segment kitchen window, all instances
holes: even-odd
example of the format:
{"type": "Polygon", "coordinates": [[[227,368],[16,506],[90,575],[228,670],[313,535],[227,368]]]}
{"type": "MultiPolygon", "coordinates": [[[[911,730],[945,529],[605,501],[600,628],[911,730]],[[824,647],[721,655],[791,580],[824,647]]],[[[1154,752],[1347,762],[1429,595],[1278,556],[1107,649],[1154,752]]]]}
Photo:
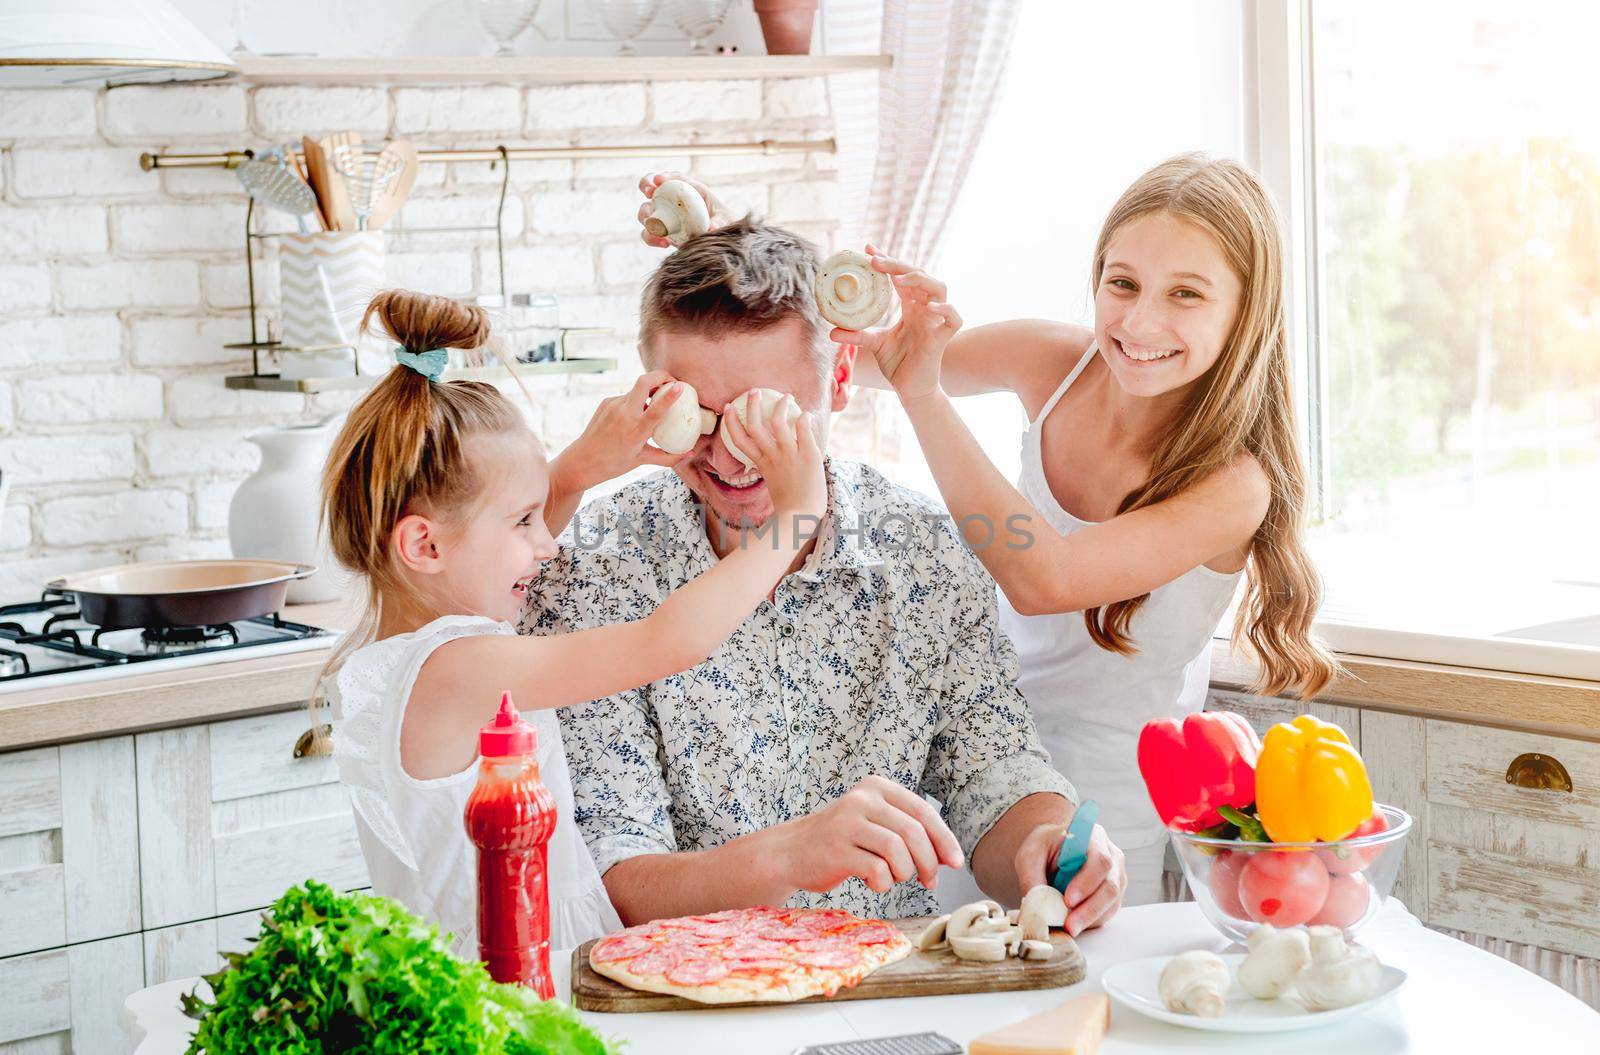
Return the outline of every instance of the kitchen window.
{"type": "Polygon", "coordinates": [[[1374,5],[1356,0],[1307,0],[1282,14],[1257,4],[1260,167],[1289,205],[1290,250],[1298,277],[1297,341],[1303,361],[1308,450],[1315,473],[1315,552],[1329,589],[1322,616],[1326,637],[1341,651],[1600,679],[1600,144],[1591,103],[1600,96],[1600,66],[1589,51],[1600,34],[1600,11],[1588,5],[1500,0],[1374,5]],[[1283,106],[1265,93],[1297,87],[1303,94],[1283,106]]]}

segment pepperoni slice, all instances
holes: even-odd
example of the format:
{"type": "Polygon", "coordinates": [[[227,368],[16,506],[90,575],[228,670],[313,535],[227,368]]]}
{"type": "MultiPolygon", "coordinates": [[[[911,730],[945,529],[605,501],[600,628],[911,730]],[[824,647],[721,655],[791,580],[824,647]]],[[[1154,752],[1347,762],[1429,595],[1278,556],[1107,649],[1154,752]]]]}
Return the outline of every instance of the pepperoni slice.
{"type": "Polygon", "coordinates": [[[746,937],[730,943],[726,949],[726,955],[736,959],[782,957],[790,947],[789,943],[746,937]]]}
{"type": "Polygon", "coordinates": [[[849,939],[857,943],[866,945],[883,943],[893,941],[900,933],[898,929],[886,923],[875,921],[843,932],[849,939]]]}
{"type": "Polygon", "coordinates": [[[835,945],[829,949],[805,950],[800,951],[796,958],[797,962],[810,967],[836,969],[854,966],[858,961],[858,952],[848,945],[835,945]]]}
{"type": "Polygon", "coordinates": [[[788,943],[816,938],[814,932],[804,928],[779,924],[774,924],[757,928],[754,932],[754,936],[765,940],[788,943]]]}
{"type": "Polygon", "coordinates": [[[738,958],[730,961],[730,967],[732,971],[737,973],[754,972],[769,972],[778,971],[790,966],[791,961],[781,958],[738,958]]]}
{"type": "Polygon", "coordinates": [[[847,913],[837,910],[815,910],[795,920],[794,925],[818,933],[833,929],[856,918],[847,913]]]}
{"type": "Polygon", "coordinates": [[[731,973],[729,964],[719,959],[706,959],[685,961],[669,969],[666,973],[667,979],[676,984],[692,986],[709,984],[720,980],[731,973]]]}
{"type": "Polygon", "coordinates": [[[628,969],[634,973],[642,975],[665,973],[678,964],[681,958],[677,950],[669,947],[659,947],[634,959],[628,965],[628,969]]]}
{"type": "Polygon", "coordinates": [[[596,962],[607,962],[630,959],[647,953],[654,947],[652,943],[637,935],[620,933],[608,937],[597,943],[591,951],[591,961],[596,962]]]}
{"type": "Polygon", "coordinates": [[[834,937],[824,937],[798,941],[793,946],[799,952],[804,953],[827,952],[837,950],[851,950],[855,949],[855,944],[850,938],[834,937]]]}

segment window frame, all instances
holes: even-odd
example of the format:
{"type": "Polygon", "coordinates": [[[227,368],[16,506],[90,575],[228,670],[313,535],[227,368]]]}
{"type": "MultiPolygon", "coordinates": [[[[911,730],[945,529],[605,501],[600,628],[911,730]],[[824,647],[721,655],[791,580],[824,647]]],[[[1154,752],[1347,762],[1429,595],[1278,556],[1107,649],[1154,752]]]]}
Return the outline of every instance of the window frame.
{"type": "MultiPolygon", "coordinates": [[[[1284,233],[1287,338],[1301,442],[1308,470],[1308,510],[1313,525],[1325,521],[1330,514],[1331,472],[1326,331],[1319,310],[1326,292],[1318,266],[1316,204],[1325,187],[1318,173],[1314,135],[1313,0],[1244,0],[1245,68],[1242,72],[1246,159],[1261,177],[1280,210],[1284,233]]],[[[1379,626],[1320,613],[1314,622],[1319,635],[1335,652],[1507,672],[1600,681],[1596,647],[1553,639],[1452,633],[1405,626],[1404,617],[1379,626]]]]}

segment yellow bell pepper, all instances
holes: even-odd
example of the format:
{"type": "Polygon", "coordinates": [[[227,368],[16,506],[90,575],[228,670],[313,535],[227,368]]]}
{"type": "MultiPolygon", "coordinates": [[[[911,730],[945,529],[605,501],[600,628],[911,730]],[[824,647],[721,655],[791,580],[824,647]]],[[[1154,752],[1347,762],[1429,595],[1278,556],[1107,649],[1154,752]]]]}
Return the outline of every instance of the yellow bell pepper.
{"type": "Polygon", "coordinates": [[[1363,763],[1342,728],[1304,714],[1291,722],[1274,725],[1266,734],[1256,768],[1256,813],[1273,842],[1335,841],[1346,837],[1373,814],[1372,789],[1363,763]]]}

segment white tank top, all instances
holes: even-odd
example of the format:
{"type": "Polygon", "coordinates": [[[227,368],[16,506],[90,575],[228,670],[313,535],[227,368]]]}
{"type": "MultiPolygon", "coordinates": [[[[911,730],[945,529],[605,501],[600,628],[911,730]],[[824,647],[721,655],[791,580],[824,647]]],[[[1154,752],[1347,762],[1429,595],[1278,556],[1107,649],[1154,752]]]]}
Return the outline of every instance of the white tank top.
{"type": "MultiPolygon", "coordinates": [[[[1014,643],[1020,659],[1019,687],[1027,697],[1043,743],[1057,767],[1071,780],[1081,796],[1099,802],[1100,819],[1114,842],[1123,847],[1148,846],[1164,838],[1164,830],[1150,802],[1136,763],[1137,736],[1146,721],[1163,716],[1181,717],[1203,708],[1209,681],[1210,642],[1242,573],[1224,574],[1201,565],[1153,591],[1131,621],[1129,633],[1139,653],[1126,657],[1099,647],[1088,634],[1082,612],[1026,616],[1019,613],[1000,595],[1000,624],[1014,643]]],[[[1049,489],[1042,465],[1041,436],[1043,422],[1098,351],[1092,344],[1031,424],[1023,440],[1019,490],[1053,528],[1065,536],[1089,524],[1064,510],[1049,489]]]]}
{"type": "MultiPolygon", "coordinates": [[[[395,898],[451,936],[451,951],[467,960],[478,958],[476,853],[464,830],[464,806],[478,778],[478,759],[456,774],[429,780],[414,779],[402,769],[399,751],[401,724],[413,686],[424,661],[439,645],[463,636],[516,633],[510,624],[476,616],[445,616],[413,632],[372,642],[351,654],[324,689],[333,708],[333,754],[355,808],[357,828],[374,893],[395,898]]],[[[548,884],[552,949],[572,948],[621,926],[600,876],[574,821],[572,788],[558,722],[553,710],[523,710],[522,716],[537,729],[540,776],[553,795],[558,817],[548,848],[548,884]]]]}

